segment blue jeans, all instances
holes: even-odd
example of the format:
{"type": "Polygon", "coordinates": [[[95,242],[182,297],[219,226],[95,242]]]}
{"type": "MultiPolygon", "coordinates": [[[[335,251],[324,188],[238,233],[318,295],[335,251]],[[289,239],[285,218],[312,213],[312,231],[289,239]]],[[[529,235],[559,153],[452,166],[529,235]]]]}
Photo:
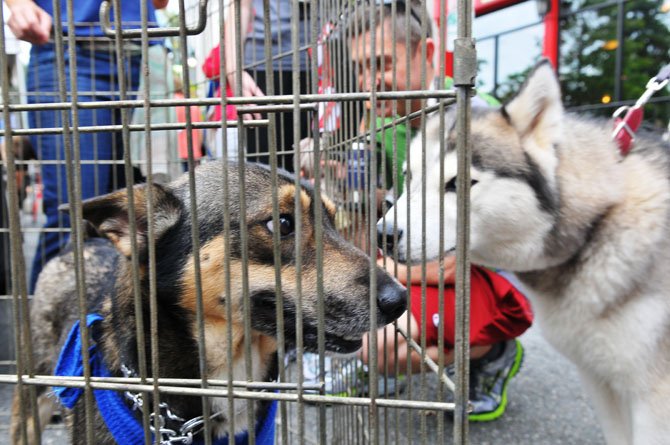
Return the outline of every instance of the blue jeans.
{"type": "MultiPolygon", "coordinates": [[[[79,134],[80,159],[84,161],[97,161],[93,164],[81,163],[81,198],[85,199],[110,192],[125,185],[122,165],[114,165],[106,161],[123,161],[123,149],[121,131],[79,134]]],[[[56,164],[48,163],[41,165],[43,186],[43,208],[46,218],[45,230],[71,227],[68,214],[58,211],[58,206],[68,202],[67,181],[65,162],[64,138],[62,134],[31,136],[31,141],[40,161],[60,161],[56,164]]],[[[120,87],[115,54],[111,51],[94,51],[90,46],[76,45],[76,75],[78,102],[118,100],[120,87]]],[[[40,46],[33,46],[27,76],[28,102],[38,104],[61,102],[56,64],[56,52],[53,43],[40,46]]],[[[59,252],[69,239],[69,233],[58,231],[46,231],[41,234],[30,277],[30,292],[32,293],[39,274],[44,264],[59,252]]],[[[120,108],[108,109],[78,110],[79,127],[121,124],[120,108]]],[[[61,109],[29,112],[28,119],[31,128],[63,127],[61,109]]],[[[126,91],[136,91],[138,87],[141,59],[139,55],[125,57],[126,91]]],[[[66,88],[68,92],[67,101],[71,101],[70,66],[67,46],[64,51],[66,88]]],[[[71,134],[70,148],[74,150],[74,139],[71,134]]],[[[73,122],[72,112],[68,111],[71,126],[73,122]]]]}

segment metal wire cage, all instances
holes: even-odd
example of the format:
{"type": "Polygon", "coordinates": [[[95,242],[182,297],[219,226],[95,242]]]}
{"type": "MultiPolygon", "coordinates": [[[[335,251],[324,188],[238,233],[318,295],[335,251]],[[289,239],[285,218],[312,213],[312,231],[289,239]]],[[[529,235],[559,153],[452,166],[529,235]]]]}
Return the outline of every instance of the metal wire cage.
{"type": "MultiPolygon", "coordinates": [[[[399,44],[409,46],[414,32],[425,36],[415,48],[427,59],[426,35],[431,35],[440,55],[448,38],[429,16],[435,5],[398,0],[372,3],[327,1],[180,1],[154,16],[148,0],[141,0],[137,23],[123,19],[119,0],[101,3],[99,23],[77,23],[75,1],[54,1],[53,32],[48,44],[33,47],[27,69],[7,53],[12,38],[0,30],[3,118],[3,245],[5,286],[0,309],[4,341],[0,381],[6,394],[13,392],[17,443],[66,440],[63,428],[45,425],[51,419],[39,414],[45,394],[54,386],[83,388],[82,436],[73,438],[76,443],[97,443],[96,390],[119,394],[134,414],[145,443],[217,443],[215,438],[240,432],[229,419],[243,418],[246,425],[259,424],[256,401],[278,401],[274,438],[277,443],[362,443],[467,442],[469,329],[468,178],[469,97],[476,67],[469,1],[459,0],[454,90],[444,89],[444,60],[435,58],[436,89],[425,67],[418,73],[395,50],[399,44]],[[457,108],[459,208],[456,285],[455,384],[447,374],[447,347],[440,335],[438,361],[427,356],[425,329],[417,340],[400,324],[378,339],[376,317],[369,316],[368,364],[357,355],[331,356],[326,339],[326,320],[336,308],[327,305],[324,288],[330,252],[324,245],[323,212],[330,211],[335,229],[368,255],[367,268],[376,271],[378,251],[390,260],[399,259],[393,236],[378,239],[377,222],[405,188],[403,164],[412,156],[426,156],[426,119],[450,106],[457,108]],[[95,342],[85,316],[91,289],[86,278],[96,275],[99,262],[87,255],[88,229],[82,222],[84,199],[123,189],[129,200],[121,218],[128,219],[129,246],[119,261],[128,261],[128,274],[117,276],[133,297],[132,320],[138,331],[132,349],[140,366],[106,377],[95,374],[88,351],[95,342]],[[295,321],[276,312],[276,379],[259,379],[250,289],[257,278],[256,235],[248,217],[253,205],[243,187],[231,187],[231,177],[252,180],[246,163],[237,163],[206,196],[197,185],[197,171],[208,164],[239,161],[267,164],[271,187],[262,192],[273,199],[267,224],[280,228],[285,210],[279,195],[280,183],[291,182],[297,192],[288,200],[296,206],[295,230],[312,232],[314,242],[287,250],[277,229],[266,246],[271,254],[263,269],[279,302],[295,296],[295,321]],[[175,354],[174,361],[192,363],[193,375],[160,375],[160,365],[162,285],[161,255],[181,255],[156,249],[160,236],[160,195],[137,196],[136,184],[165,184],[180,180],[181,199],[192,219],[185,236],[190,256],[179,264],[193,268],[193,313],[185,330],[197,346],[193,355],[175,354]],[[55,317],[79,325],[83,358],[82,377],[56,377],[40,372],[42,356],[53,354],[66,339],[62,332],[53,335],[53,344],[37,341],[41,328],[30,315],[36,270],[48,270],[47,262],[62,249],[69,255],[66,269],[59,271],[52,287],[41,287],[46,293],[73,292],[74,319],[61,308],[55,317]],[[206,261],[211,251],[197,218],[203,199],[217,200],[226,212],[215,224],[223,240],[239,239],[239,245],[220,248],[224,288],[240,286],[241,340],[233,358],[233,330],[220,330],[221,345],[205,344],[212,320],[208,318],[206,261]],[[391,359],[383,366],[385,343],[396,344],[401,337],[424,365],[419,373],[391,359]],[[160,402],[177,396],[199,401],[201,416],[187,420],[160,402]],[[317,189],[313,217],[302,208],[301,187],[317,189]],[[408,152],[409,133],[423,135],[423,154],[408,152]],[[380,27],[380,33],[369,32],[387,19],[380,10],[405,23],[401,28],[380,27]],[[211,360],[215,353],[226,354],[226,369],[212,373],[211,360]],[[302,318],[314,315],[319,322],[316,332],[306,332],[302,318]],[[316,352],[306,353],[303,343],[314,334],[316,352]],[[355,54],[355,43],[365,41],[364,59],[355,54]],[[249,92],[250,78],[263,92],[249,92]],[[167,424],[184,426],[183,431],[168,431],[167,424]],[[142,230],[146,245],[135,241],[142,230]],[[57,208],[68,202],[69,214],[57,208]],[[392,84],[379,80],[387,72],[392,84]],[[239,276],[231,276],[231,268],[239,267],[239,276]],[[306,285],[316,288],[311,300],[306,285]],[[296,342],[285,342],[290,332],[296,342]]],[[[378,273],[366,275],[371,315],[377,313],[378,273]]],[[[223,313],[232,315],[234,302],[224,294],[220,300],[223,313]]],[[[446,2],[441,3],[441,23],[446,23],[446,2]]],[[[249,443],[260,433],[250,428],[249,443]]]]}

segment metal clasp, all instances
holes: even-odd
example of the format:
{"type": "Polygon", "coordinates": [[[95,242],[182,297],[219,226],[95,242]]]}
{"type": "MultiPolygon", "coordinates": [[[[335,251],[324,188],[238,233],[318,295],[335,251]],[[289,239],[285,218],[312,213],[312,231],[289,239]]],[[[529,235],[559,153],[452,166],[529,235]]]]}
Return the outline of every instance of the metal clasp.
{"type": "Polygon", "coordinates": [[[662,89],[668,84],[669,80],[665,79],[661,81],[657,81],[657,77],[652,77],[649,81],[646,86],[646,90],[640,97],[634,106],[638,107],[642,106],[647,103],[653,94],[662,89]]]}
{"type": "MultiPolygon", "coordinates": [[[[116,37],[116,30],[111,27],[110,16],[111,4],[110,0],[105,0],[101,3],[99,12],[101,28],[106,36],[112,38],[116,37]]],[[[187,36],[197,35],[201,33],[205,28],[207,20],[207,8],[208,0],[199,0],[198,13],[198,20],[195,26],[191,28],[185,26],[185,32],[187,36]]],[[[178,37],[180,34],[180,27],[167,27],[165,28],[151,28],[146,31],[149,38],[162,37],[178,37]]],[[[139,38],[142,36],[142,29],[127,29],[120,31],[122,39],[139,38]]]]}

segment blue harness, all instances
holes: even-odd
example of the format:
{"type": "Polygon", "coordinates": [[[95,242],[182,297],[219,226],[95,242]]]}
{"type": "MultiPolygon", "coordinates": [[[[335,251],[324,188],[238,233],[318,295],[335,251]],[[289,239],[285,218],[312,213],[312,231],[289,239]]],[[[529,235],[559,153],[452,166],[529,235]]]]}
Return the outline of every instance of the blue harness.
{"type": "MultiPolygon", "coordinates": [[[[107,427],[117,443],[121,445],[144,445],[144,432],[141,424],[128,406],[119,392],[112,390],[100,390],[94,389],[93,393],[100,413],[107,427]]],[[[79,323],[75,322],[61,351],[55,370],[55,376],[83,376],[83,369],[82,346],[79,323]]],[[[275,419],[277,407],[277,400],[271,403],[264,416],[258,421],[255,429],[256,435],[256,445],[274,445],[275,427],[275,419]]],[[[90,342],[89,351],[91,374],[95,377],[110,377],[111,373],[106,366],[95,342],[90,342]]],[[[54,392],[66,408],[72,409],[83,392],[83,388],[63,387],[54,387],[54,392]]],[[[86,320],[87,327],[95,334],[97,323],[104,319],[98,314],[88,314],[86,320]]],[[[234,444],[239,445],[246,444],[248,440],[248,431],[236,434],[234,444]]],[[[224,437],[212,442],[216,445],[228,445],[228,437],[224,437]]],[[[202,438],[194,440],[194,444],[205,443],[202,438]]],[[[96,334],[91,337],[96,338],[96,334]]]]}

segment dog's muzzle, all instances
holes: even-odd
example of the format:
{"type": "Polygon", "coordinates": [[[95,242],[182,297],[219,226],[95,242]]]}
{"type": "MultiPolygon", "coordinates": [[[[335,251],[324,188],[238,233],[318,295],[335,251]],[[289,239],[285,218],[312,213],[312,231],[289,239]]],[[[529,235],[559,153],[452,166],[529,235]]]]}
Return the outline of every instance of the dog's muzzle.
{"type": "Polygon", "coordinates": [[[394,247],[395,243],[394,239],[400,240],[403,233],[402,229],[399,229],[390,224],[380,221],[377,225],[378,247],[385,247],[387,251],[391,251],[394,247]]]}
{"type": "Polygon", "coordinates": [[[385,325],[397,319],[406,310],[407,302],[407,293],[405,288],[389,275],[385,272],[379,270],[377,276],[377,290],[378,324],[385,325]]]}

